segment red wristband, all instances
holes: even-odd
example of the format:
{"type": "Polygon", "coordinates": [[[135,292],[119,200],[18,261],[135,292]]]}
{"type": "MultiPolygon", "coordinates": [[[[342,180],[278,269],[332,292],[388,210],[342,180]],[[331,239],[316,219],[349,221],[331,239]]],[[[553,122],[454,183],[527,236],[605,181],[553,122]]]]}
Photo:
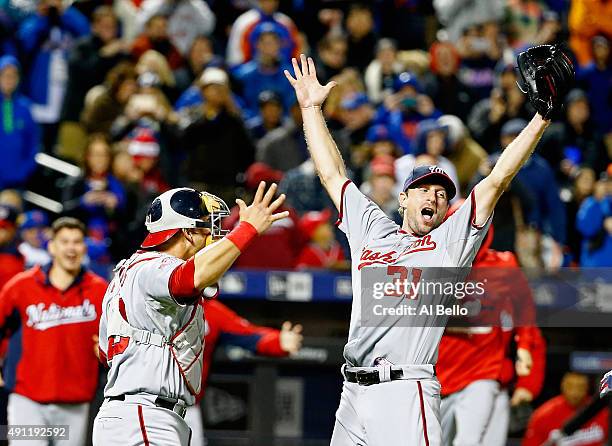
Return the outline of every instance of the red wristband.
{"type": "Polygon", "coordinates": [[[230,241],[235,244],[238,249],[243,252],[258,234],[258,233],[255,227],[249,223],[242,220],[226,237],[230,241]]]}

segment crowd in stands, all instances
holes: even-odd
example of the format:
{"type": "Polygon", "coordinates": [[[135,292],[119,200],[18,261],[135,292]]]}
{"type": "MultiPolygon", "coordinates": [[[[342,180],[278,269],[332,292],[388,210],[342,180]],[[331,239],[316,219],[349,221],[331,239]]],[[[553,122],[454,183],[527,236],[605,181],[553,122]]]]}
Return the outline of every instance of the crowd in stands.
{"type": "MultiPolygon", "coordinates": [[[[282,70],[291,70],[291,58],[302,52],[314,57],[320,82],[337,81],[324,107],[325,118],[356,185],[398,223],[397,195],[406,176],[416,164],[437,164],[446,170],[458,187],[457,198],[466,197],[475,183],[489,172],[503,150],[535,113],[516,85],[515,57],[524,48],[539,44],[565,43],[577,67],[577,83],[566,99],[566,107],[547,130],[536,151],[498,204],[494,218],[495,234],[492,248],[517,252],[522,265],[554,269],[567,265],[612,266],[612,61],[612,2],[601,0],[382,0],[360,3],[342,0],[283,1],[275,0],[132,0],[63,2],[59,0],[0,0],[0,202],[8,205],[18,236],[4,243],[1,250],[20,252],[27,264],[43,263],[48,224],[60,214],[75,216],[88,224],[88,257],[93,264],[111,265],[137,247],[144,234],[144,216],[151,198],[172,187],[189,186],[218,195],[232,207],[236,197],[248,198],[260,180],[279,182],[291,217],[277,224],[250,247],[238,261],[240,268],[347,268],[345,239],[336,237],[330,203],[319,182],[307,152],[298,104],[282,70]],[[81,175],[57,179],[62,210],[35,206],[26,191],[58,197],[39,183],[45,168],[34,160],[40,152],[81,166],[81,175]]],[[[227,226],[237,223],[237,209],[233,209],[227,226]]]]}

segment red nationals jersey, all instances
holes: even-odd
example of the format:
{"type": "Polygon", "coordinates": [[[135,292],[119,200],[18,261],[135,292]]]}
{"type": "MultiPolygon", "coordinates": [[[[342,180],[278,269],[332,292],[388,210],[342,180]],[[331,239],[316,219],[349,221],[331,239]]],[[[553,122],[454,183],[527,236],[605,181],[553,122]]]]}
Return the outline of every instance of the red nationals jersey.
{"type": "MultiPolygon", "coordinates": [[[[546,442],[552,430],[559,429],[589,401],[585,401],[581,407],[575,408],[569,405],[563,396],[560,395],[548,401],[541,406],[533,413],[529,422],[522,446],[540,446],[546,442]]],[[[557,444],[561,444],[575,446],[603,446],[608,435],[608,409],[604,409],[572,435],[557,444]]]]}
{"type": "Polygon", "coordinates": [[[216,299],[206,299],[203,304],[206,323],[203,372],[202,381],[202,389],[196,400],[200,401],[204,394],[214,352],[218,344],[226,344],[240,346],[254,353],[266,356],[287,356],[286,352],[281,349],[279,338],[280,331],[272,328],[258,326],[241,317],[216,299]]]}
{"type": "Polygon", "coordinates": [[[518,380],[517,387],[527,388],[535,397],[540,392],[544,378],[545,358],[545,343],[538,328],[533,326],[514,328],[512,321],[525,322],[535,320],[535,309],[528,284],[518,265],[515,255],[509,252],[498,252],[486,248],[486,242],[474,261],[474,268],[489,268],[483,277],[487,277],[486,290],[493,290],[503,298],[495,302],[496,310],[508,323],[502,321],[501,326],[470,328],[469,332],[447,329],[441,341],[436,369],[439,380],[442,386],[442,395],[448,395],[461,390],[474,381],[486,379],[498,380],[506,386],[514,377],[514,363],[510,356],[510,344],[514,335],[518,348],[524,348],[531,352],[534,362],[531,374],[518,380]]]}
{"type": "Polygon", "coordinates": [[[98,361],[95,355],[93,336],[97,335],[102,300],[107,284],[102,278],[88,271],[82,271],[67,290],[62,291],[49,284],[48,270],[37,266],[19,274],[9,281],[0,293],[0,337],[7,338],[21,327],[21,354],[16,367],[14,392],[41,403],[78,403],[90,401],[94,396],[98,380],[98,361]]]}

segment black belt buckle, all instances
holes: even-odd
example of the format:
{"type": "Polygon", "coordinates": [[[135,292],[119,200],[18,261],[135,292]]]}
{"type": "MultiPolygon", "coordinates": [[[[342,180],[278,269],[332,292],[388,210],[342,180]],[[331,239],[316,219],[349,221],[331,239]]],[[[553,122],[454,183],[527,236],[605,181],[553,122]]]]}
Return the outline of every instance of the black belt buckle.
{"type": "Polygon", "coordinates": [[[181,405],[178,404],[178,400],[171,400],[158,396],[155,401],[155,405],[157,406],[174,412],[182,418],[184,418],[186,411],[186,406],[181,404],[181,405]]]}
{"type": "Polygon", "coordinates": [[[378,373],[370,371],[364,370],[359,370],[355,373],[356,383],[363,386],[367,386],[379,383],[378,373]]]}

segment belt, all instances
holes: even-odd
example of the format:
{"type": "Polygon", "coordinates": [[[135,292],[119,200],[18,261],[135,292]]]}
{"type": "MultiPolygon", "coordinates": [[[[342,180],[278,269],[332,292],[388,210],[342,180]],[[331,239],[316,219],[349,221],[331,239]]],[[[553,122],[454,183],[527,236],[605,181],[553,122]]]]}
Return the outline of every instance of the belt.
{"type": "MultiPolygon", "coordinates": [[[[381,383],[379,372],[376,370],[359,370],[355,371],[345,370],[344,375],[347,381],[352,383],[356,383],[363,386],[367,386],[381,383]]],[[[390,380],[397,380],[402,379],[404,375],[402,370],[393,370],[393,368],[390,372],[390,380]]]]}
{"type": "MultiPolygon", "coordinates": [[[[163,408],[174,412],[182,418],[184,418],[187,409],[185,403],[181,400],[157,396],[154,402],[155,406],[163,408]]],[[[111,401],[125,401],[127,395],[123,394],[122,395],[107,397],[111,401]]]]}

